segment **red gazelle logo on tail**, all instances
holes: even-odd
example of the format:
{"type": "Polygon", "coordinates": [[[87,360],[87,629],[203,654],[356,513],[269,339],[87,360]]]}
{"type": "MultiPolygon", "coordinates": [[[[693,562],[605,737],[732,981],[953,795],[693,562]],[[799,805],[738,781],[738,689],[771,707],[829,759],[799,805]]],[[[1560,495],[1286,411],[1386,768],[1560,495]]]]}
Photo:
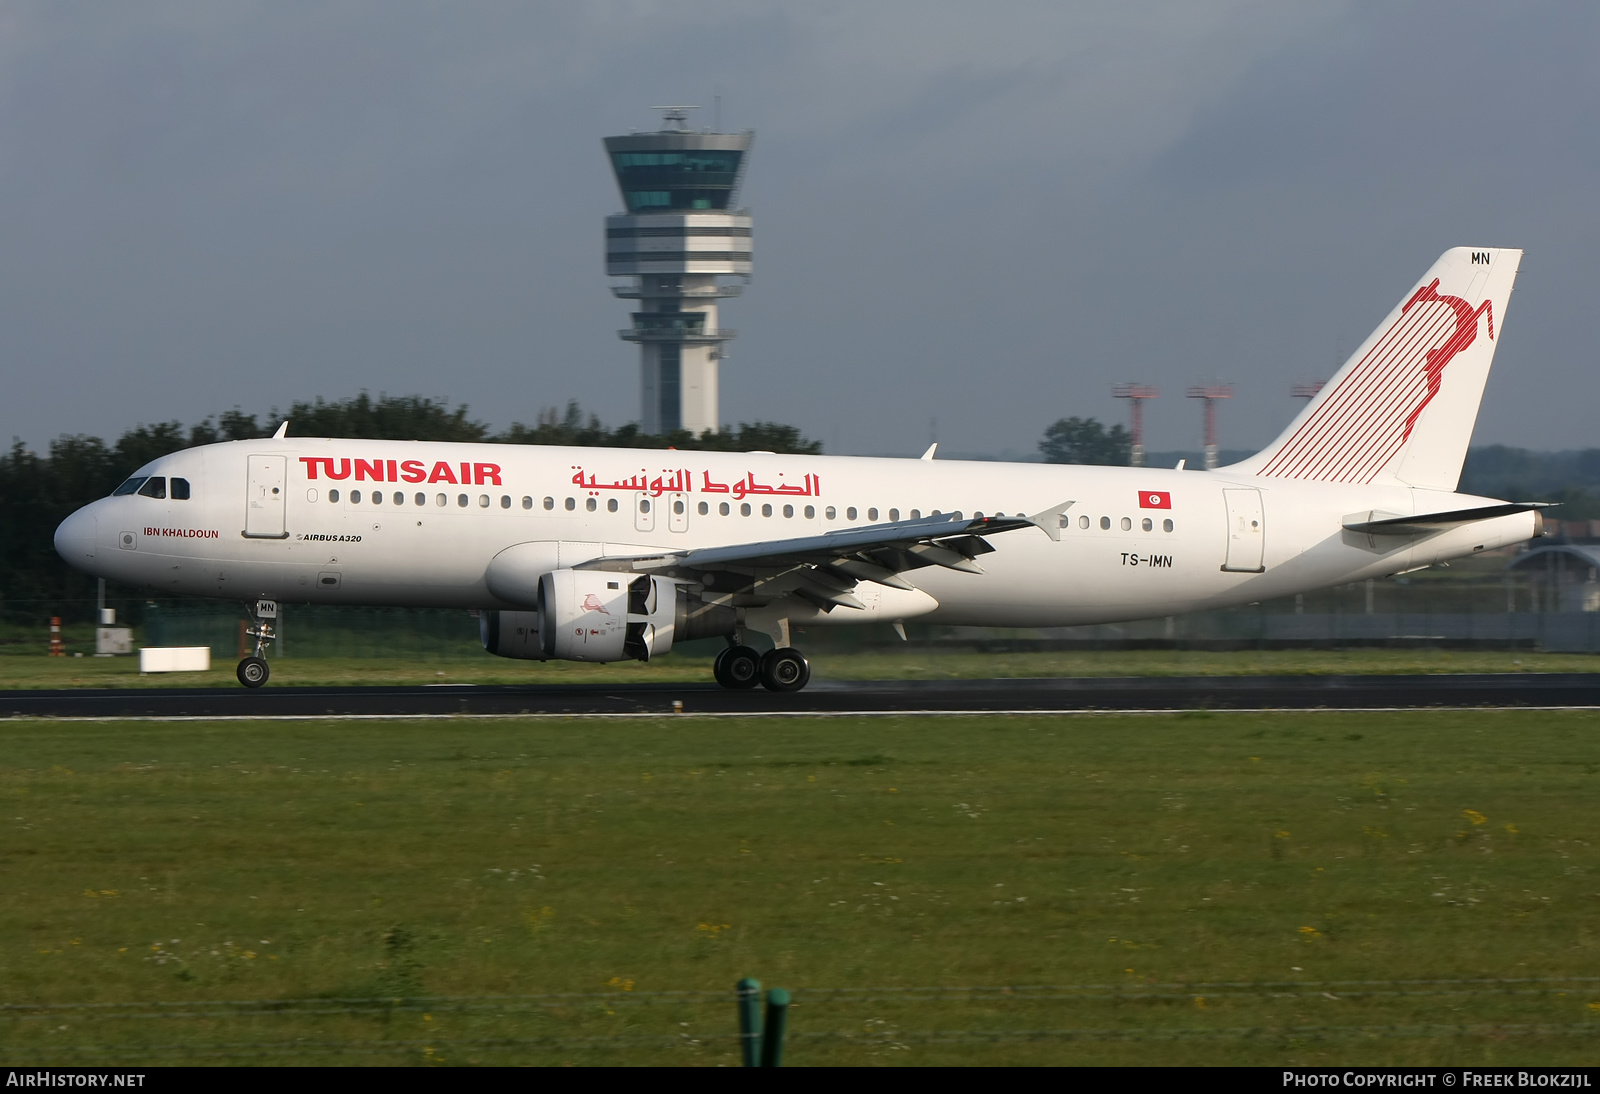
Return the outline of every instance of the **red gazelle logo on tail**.
{"type": "Polygon", "coordinates": [[[1438,278],[1417,290],[1401,308],[1401,315],[1339,383],[1319,398],[1312,412],[1258,473],[1264,476],[1355,483],[1370,483],[1409,439],[1421,415],[1440,390],[1445,367],[1477,340],[1480,316],[1486,316],[1488,339],[1494,340],[1493,307],[1487,298],[1475,309],[1461,297],[1440,293],[1438,278]]]}

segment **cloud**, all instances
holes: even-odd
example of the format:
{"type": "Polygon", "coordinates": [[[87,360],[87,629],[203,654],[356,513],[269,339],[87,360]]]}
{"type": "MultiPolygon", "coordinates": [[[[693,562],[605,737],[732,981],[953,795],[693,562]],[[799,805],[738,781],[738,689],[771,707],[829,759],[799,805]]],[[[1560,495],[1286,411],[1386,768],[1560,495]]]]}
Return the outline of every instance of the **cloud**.
{"type": "Polygon", "coordinates": [[[1445,246],[1477,241],[1531,248],[1478,437],[1546,447],[1587,443],[1592,328],[1586,259],[1595,241],[1595,73],[1585,51],[1599,17],[1573,6],[1122,3],[614,3],[14,4],[0,13],[0,187],[9,215],[0,225],[0,320],[12,365],[0,428],[40,445],[57,432],[114,433],[132,423],[367,390],[452,395],[501,425],[576,397],[615,423],[638,416],[636,349],[615,339],[628,308],[605,291],[600,228],[618,204],[598,140],[654,121],[651,104],[688,101],[729,127],[759,130],[744,196],[756,215],[756,282],[723,316],[742,331],[723,370],[724,418],[787,420],[849,451],[919,450],[935,417],[945,450],[1029,450],[1049,420],[1069,414],[1121,415],[1109,384],[1135,378],[1164,386],[1147,426],[1154,448],[1193,443],[1200,415],[1177,394],[1186,383],[1216,375],[1241,387],[1222,415],[1225,443],[1265,442],[1294,410],[1287,384],[1328,374],[1445,246]]]}

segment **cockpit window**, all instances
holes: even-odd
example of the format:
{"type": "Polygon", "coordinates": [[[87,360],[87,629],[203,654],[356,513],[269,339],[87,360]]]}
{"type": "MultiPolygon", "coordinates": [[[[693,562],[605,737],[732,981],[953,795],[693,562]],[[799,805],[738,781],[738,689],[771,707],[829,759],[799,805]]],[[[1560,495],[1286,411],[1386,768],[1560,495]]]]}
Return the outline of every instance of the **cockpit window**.
{"type": "Polygon", "coordinates": [[[190,483],[185,478],[173,477],[170,484],[171,490],[171,497],[176,500],[190,500],[190,483]]]}
{"type": "Polygon", "coordinates": [[[124,496],[134,494],[146,480],[146,477],[140,476],[136,476],[128,479],[114,490],[111,496],[124,496]]]}
{"type": "Polygon", "coordinates": [[[147,479],[137,492],[141,496],[157,499],[165,499],[167,495],[165,477],[154,476],[147,479]]]}

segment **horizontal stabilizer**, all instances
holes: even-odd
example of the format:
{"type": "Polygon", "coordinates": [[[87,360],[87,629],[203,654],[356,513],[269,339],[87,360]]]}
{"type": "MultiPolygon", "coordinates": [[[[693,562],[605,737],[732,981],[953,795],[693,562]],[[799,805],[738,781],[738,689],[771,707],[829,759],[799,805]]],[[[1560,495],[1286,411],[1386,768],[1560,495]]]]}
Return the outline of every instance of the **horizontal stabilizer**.
{"type": "Polygon", "coordinates": [[[1526,502],[1522,503],[1505,503],[1468,509],[1422,515],[1381,517],[1377,510],[1346,517],[1343,523],[1344,530],[1371,535],[1391,535],[1400,536],[1429,534],[1465,524],[1526,512],[1535,512],[1554,503],[1526,502]]]}

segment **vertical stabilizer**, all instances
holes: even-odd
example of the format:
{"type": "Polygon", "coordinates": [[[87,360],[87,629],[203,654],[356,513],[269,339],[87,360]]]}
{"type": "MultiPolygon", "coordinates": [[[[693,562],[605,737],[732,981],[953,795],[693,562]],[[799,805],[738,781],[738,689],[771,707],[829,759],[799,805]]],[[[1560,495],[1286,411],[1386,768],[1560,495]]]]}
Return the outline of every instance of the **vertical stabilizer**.
{"type": "Polygon", "coordinates": [[[1228,469],[1264,477],[1350,483],[1378,483],[1444,490],[1456,489],[1522,252],[1516,249],[1464,248],[1448,250],[1276,441],[1258,454],[1228,469]]]}

